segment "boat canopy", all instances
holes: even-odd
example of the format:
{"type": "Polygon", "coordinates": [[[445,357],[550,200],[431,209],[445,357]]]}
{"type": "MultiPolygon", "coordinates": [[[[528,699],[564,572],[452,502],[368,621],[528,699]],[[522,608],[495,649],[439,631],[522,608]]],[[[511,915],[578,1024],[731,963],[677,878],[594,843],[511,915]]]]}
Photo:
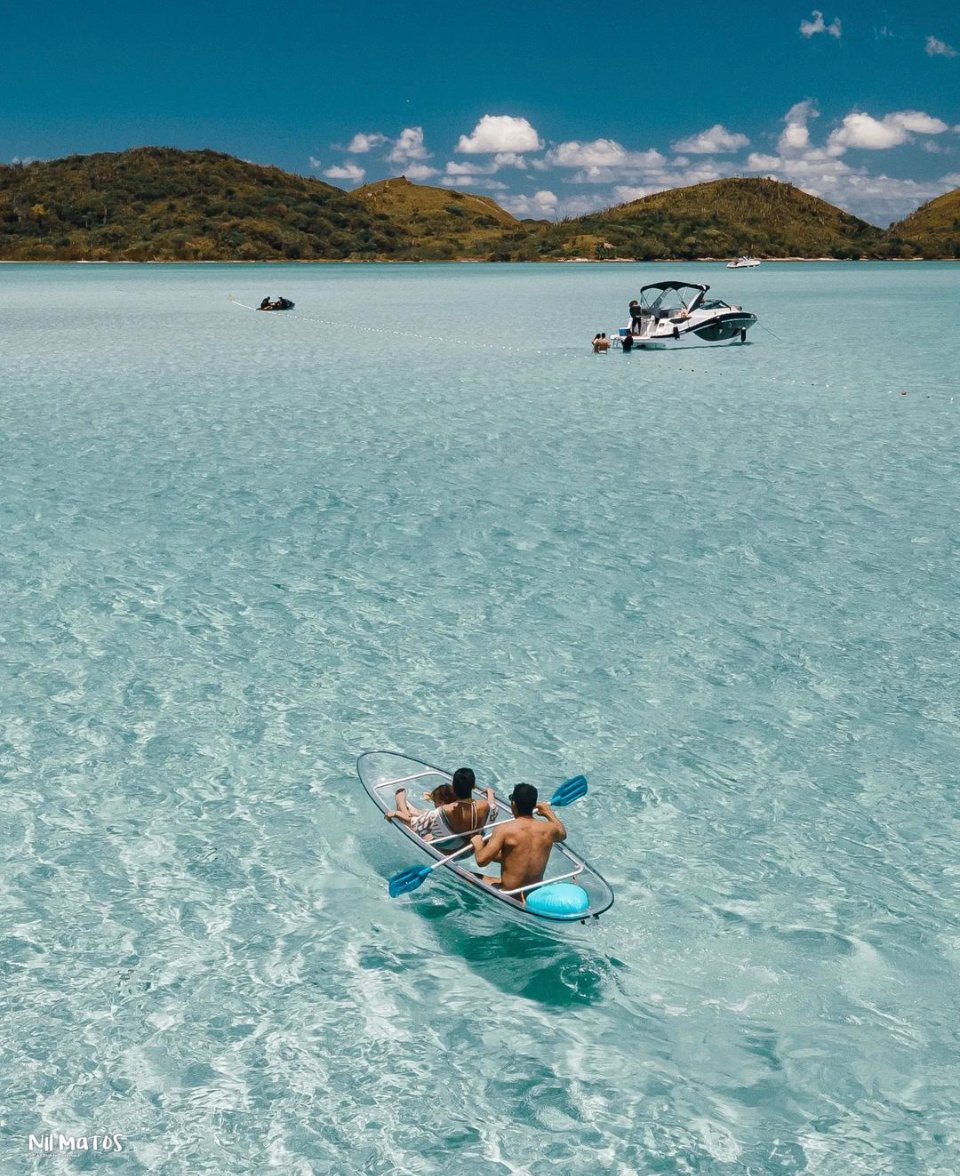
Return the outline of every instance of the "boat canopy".
{"type": "Polygon", "coordinates": [[[654,289],[665,291],[671,290],[690,289],[698,290],[705,293],[709,289],[708,285],[704,284],[684,282],[672,280],[649,284],[641,288],[641,293],[654,289]]]}
{"type": "Polygon", "coordinates": [[[665,312],[672,308],[690,312],[700,305],[710,286],[703,284],[669,280],[642,286],[640,293],[640,300],[645,310],[653,312],[665,312]],[[684,291],[689,292],[685,297],[684,291]]]}

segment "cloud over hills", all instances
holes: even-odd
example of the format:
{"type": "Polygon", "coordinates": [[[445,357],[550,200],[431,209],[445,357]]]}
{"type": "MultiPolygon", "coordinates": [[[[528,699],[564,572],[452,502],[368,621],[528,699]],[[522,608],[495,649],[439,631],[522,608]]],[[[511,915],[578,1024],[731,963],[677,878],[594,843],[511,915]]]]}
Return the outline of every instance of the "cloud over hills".
{"type": "MultiPolygon", "coordinates": [[[[653,144],[631,147],[613,136],[550,142],[526,117],[514,114],[485,114],[444,149],[428,147],[423,126],[406,126],[395,136],[379,131],[357,131],[341,151],[348,157],[324,170],[325,177],[356,184],[378,169],[424,183],[436,179],[442,186],[495,193],[503,207],[520,216],[570,216],[629,201],[657,192],[737,175],[767,176],[794,184],[813,195],[821,196],[879,224],[948,189],[948,178],[914,181],[873,173],[867,156],[911,146],[927,155],[952,155],[954,129],[942,118],[922,110],[896,110],[878,115],[856,108],[830,120],[815,141],[811,127],[822,116],[818,101],[806,97],[794,103],[765,135],[768,147],[718,122],[672,140],[668,152],[653,144]],[[370,163],[362,169],[349,156],[366,155],[370,163]]],[[[809,35],[836,35],[815,10],[809,35]]]]}

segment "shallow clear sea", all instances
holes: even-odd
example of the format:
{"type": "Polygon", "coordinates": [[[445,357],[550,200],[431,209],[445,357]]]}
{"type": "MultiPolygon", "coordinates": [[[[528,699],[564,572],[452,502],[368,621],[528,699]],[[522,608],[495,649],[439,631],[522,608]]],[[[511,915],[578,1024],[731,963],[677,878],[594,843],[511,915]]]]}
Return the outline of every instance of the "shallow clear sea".
{"type": "Polygon", "coordinates": [[[960,734],[960,264],[820,264],[724,266],[0,266],[0,687],[0,1171],[114,1173],[615,1176],[642,1173],[946,1176],[960,1169],[960,880],[957,753],[960,734]],[[417,859],[360,790],[354,759],[368,748],[390,748],[451,768],[468,763],[498,788],[588,774],[591,792],[564,812],[572,842],[612,883],[617,902],[596,926],[558,936],[503,922],[494,906],[438,881],[391,901],[385,879],[417,859]],[[642,283],[672,276],[701,281],[761,316],[745,347],[593,356],[592,334],[620,326],[642,283]],[[123,1151],[60,1152],[58,1136],[119,1135],[123,1151]],[[295,312],[267,315],[247,310],[267,294],[294,298],[295,312]],[[54,1152],[29,1146],[53,1132],[54,1152]]]}

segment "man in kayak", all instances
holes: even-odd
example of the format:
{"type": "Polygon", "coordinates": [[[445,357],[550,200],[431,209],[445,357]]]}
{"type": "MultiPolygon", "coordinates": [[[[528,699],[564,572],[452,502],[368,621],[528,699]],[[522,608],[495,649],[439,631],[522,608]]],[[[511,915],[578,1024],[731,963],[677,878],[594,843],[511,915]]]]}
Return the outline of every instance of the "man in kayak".
{"type": "Polygon", "coordinates": [[[537,788],[523,782],[515,787],[510,797],[514,819],[498,825],[487,842],[478,834],[471,839],[477,864],[481,867],[496,861],[502,866],[500,879],[490,879],[491,883],[508,892],[541,882],[553,845],[566,839],[566,829],[547,802],[538,802],[537,788]],[[538,821],[537,814],[546,819],[538,821]]]}

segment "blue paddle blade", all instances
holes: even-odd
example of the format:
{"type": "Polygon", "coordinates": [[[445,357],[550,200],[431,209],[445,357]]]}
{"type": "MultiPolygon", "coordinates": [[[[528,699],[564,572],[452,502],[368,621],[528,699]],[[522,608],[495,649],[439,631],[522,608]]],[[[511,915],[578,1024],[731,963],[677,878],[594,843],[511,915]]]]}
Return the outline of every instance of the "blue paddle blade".
{"type": "Polygon", "coordinates": [[[587,778],[583,775],[579,775],[563,782],[554,793],[549,802],[553,807],[562,807],[570,804],[586,794],[588,790],[587,778]]]}
{"type": "Polygon", "coordinates": [[[430,867],[424,866],[412,866],[404,869],[391,876],[388,883],[388,890],[390,897],[397,897],[416,889],[421,885],[430,872],[430,867]]]}

